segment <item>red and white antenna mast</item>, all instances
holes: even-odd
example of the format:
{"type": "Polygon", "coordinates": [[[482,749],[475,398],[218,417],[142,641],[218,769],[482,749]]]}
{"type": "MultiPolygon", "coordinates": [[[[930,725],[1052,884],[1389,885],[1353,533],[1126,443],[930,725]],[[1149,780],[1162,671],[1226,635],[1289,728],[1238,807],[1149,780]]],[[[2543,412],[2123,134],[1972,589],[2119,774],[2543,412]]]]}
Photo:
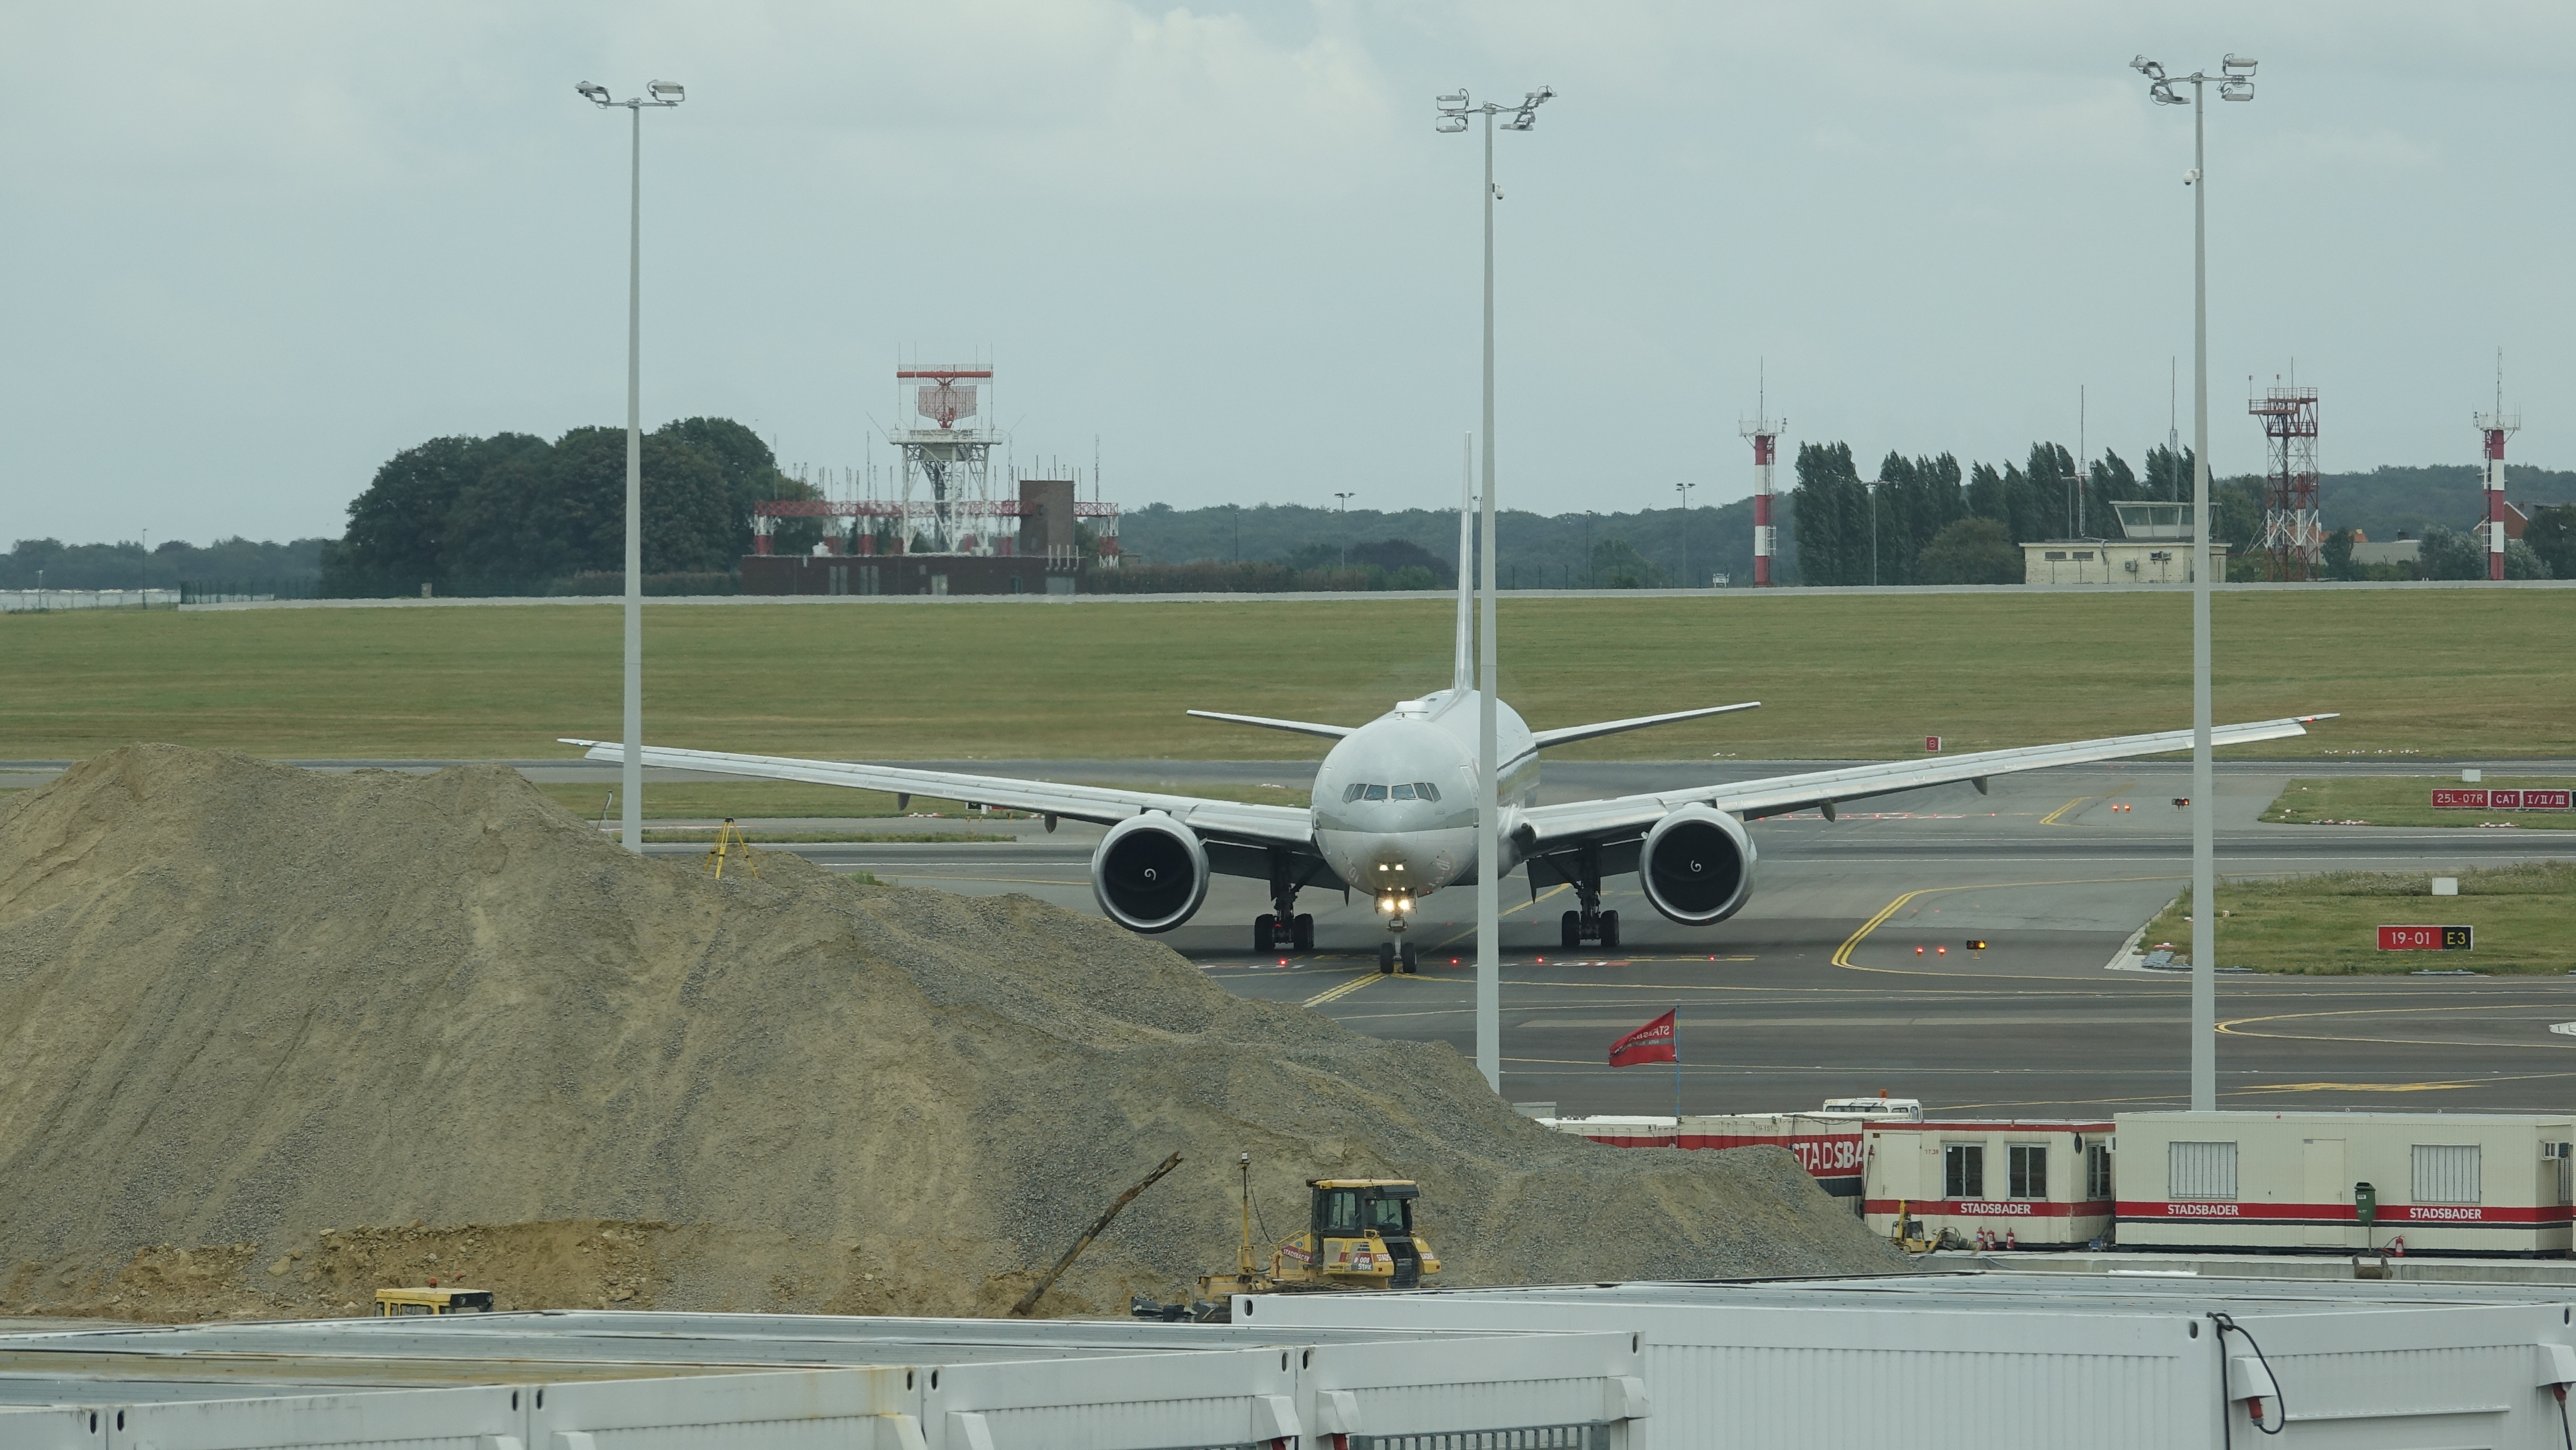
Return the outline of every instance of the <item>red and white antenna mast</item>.
{"type": "Polygon", "coordinates": [[[1758,383],[1756,418],[1740,422],[1740,434],[1752,441],[1755,467],[1754,516],[1754,583],[1757,588],[1773,586],[1772,560],[1776,552],[1776,529],[1773,522],[1773,475],[1777,439],[1785,428],[1785,420],[1767,416],[1767,396],[1758,383]]]}
{"type": "Polygon", "coordinates": [[[2496,412],[2476,414],[2475,425],[2483,435],[2485,522],[2481,531],[2486,535],[2489,579],[2499,581],[2504,578],[2504,555],[2506,532],[2504,516],[2505,460],[2505,440],[2521,426],[2520,414],[2505,414],[2501,408],[2501,351],[2498,356],[2496,412]]]}

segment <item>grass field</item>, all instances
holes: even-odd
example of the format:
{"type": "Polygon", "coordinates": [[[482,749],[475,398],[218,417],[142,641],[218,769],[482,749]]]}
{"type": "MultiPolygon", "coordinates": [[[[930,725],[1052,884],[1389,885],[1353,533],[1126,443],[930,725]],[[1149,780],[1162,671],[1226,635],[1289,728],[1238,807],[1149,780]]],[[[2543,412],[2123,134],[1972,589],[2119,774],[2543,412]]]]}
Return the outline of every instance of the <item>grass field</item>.
{"type": "MultiPolygon", "coordinates": [[[[885,758],[1311,758],[1325,741],[1184,718],[1188,706],[1355,724],[1448,680],[1452,612],[1444,601],[1359,599],[1268,602],[766,607],[656,606],[646,610],[646,720],[655,743],[769,753],[885,758]]],[[[2188,597],[2164,594],[1823,596],[1784,592],[1502,600],[1503,691],[1537,727],[1756,698],[1763,710],[1594,742],[1562,752],[1573,758],[1900,757],[1936,733],[1961,750],[2175,727],[2188,722],[2188,597]]],[[[0,616],[0,759],[74,758],[142,739],[231,748],[273,757],[536,758],[571,755],[555,736],[613,737],[618,717],[619,609],[603,606],[29,614],[0,616]]],[[[2576,712],[2565,709],[2563,642],[2576,633],[2576,591],[2222,592],[2215,601],[2219,719],[2343,711],[2310,738],[2247,748],[2245,754],[2576,754],[2576,712]]]]}
{"type": "MultiPolygon", "coordinates": [[[[2279,881],[2220,881],[2219,964],[2292,974],[2344,975],[2463,969],[2500,974],[2565,973],[2576,970],[2576,863],[2557,862],[2495,868],[2396,873],[2338,872],[2279,881]],[[2475,927],[2475,948],[2456,952],[2377,950],[2376,928],[2381,925],[2459,925],[2475,927]],[[2429,893],[2433,874],[2457,875],[2461,895],[2436,898],[2429,893]]],[[[2172,943],[2178,960],[2189,957],[2191,896],[2189,892],[2151,922],[2141,942],[2148,947],[2172,943]]]]}
{"type": "MultiPolygon", "coordinates": [[[[2576,811],[2498,811],[2434,809],[2429,803],[2432,788],[2459,785],[2456,774],[2437,777],[2354,777],[2292,780],[2261,819],[2272,822],[2364,824],[2381,826],[2496,828],[2576,830],[2576,811]]],[[[2488,787],[2570,789],[2576,781],[2563,777],[2501,777],[2480,783],[2488,787]]]]}

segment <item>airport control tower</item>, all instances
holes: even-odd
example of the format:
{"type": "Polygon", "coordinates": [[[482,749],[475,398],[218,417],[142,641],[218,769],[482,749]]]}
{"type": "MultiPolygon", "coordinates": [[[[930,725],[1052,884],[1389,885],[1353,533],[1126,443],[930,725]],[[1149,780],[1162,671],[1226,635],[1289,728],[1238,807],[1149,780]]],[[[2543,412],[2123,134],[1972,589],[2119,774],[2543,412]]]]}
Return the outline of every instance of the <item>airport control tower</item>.
{"type": "Polygon", "coordinates": [[[913,364],[897,366],[899,416],[907,401],[914,416],[932,425],[890,429],[890,439],[901,451],[900,501],[908,506],[916,499],[916,485],[926,486],[931,502],[930,552],[946,552],[953,547],[955,504],[990,504],[989,454],[999,434],[973,425],[979,413],[979,387],[989,387],[994,376],[991,364],[913,364]],[[908,386],[911,398],[902,399],[908,386]]]}

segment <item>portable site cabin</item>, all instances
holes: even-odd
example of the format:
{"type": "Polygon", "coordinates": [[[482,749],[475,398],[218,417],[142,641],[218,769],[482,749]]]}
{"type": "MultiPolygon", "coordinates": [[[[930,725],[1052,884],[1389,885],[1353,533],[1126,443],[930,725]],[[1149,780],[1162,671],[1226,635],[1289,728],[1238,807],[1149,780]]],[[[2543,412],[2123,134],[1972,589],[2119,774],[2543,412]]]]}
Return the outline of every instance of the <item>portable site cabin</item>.
{"type": "Polygon", "coordinates": [[[1934,1120],[1921,1122],[1872,1122],[1867,1125],[1865,1220],[1875,1232],[1894,1234],[1899,1206],[1919,1226],[1910,1236],[1937,1239],[1945,1228],[1972,1242],[1981,1230],[2014,1248],[2079,1246],[2108,1236],[2114,1214],[2111,1121],[1934,1120]]]}
{"type": "Polygon", "coordinates": [[[2576,1115],[2333,1113],[2289,1114],[2242,1112],[2116,1114],[2121,1163],[2116,1230],[2120,1244],[2371,1252],[2402,1238],[2405,1253],[2565,1254],[2571,1247],[2571,1142],[2576,1142],[2576,1115]]]}

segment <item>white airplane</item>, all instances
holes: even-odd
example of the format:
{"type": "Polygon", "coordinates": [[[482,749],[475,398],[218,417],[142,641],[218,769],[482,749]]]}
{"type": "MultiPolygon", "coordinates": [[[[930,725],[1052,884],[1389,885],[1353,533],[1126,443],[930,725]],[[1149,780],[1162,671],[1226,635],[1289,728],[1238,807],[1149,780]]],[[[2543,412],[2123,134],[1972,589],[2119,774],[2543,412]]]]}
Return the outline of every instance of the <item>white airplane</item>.
{"type": "MultiPolygon", "coordinates": [[[[1216,873],[1268,881],[1273,908],[1253,921],[1253,950],[1313,950],[1313,918],[1295,907],[1307,887],[1371,895],[1390,933],[1379,949],[1380,972],[1415,971],[1417,951],[1404,934],[1421,901],[1442,888],[1476,881],[1477,692],[1472,685],[1469,511],[1462,510],[1457,640],[1452,683],[1357,727],[1196,710],[1191,716],[1332,738],[1305,808],[881,765],[645,747],[644,765],[841,786],[1002,808],[1110,826],[1091,859],[1095,900],[1108,918],[1138,933],[1164,933],[1191,920],[1216,873]]],[[[1885,763],[1554,805],[1536,804],[1540,750],[1556,745],[1759,706],[1748,702],[1535,731],[1507,704],[1496,702],[1505,874],[1524,866],[1533,900],[1543,885],[1570,885],[1579,905],[1561,916],[1561,946],[1619,945],[1619,913],[1600,908],[1603,879],[1635,872],[1646,900],[1669,921],[1711,926],[1739,912],[1751,895],[1757,853],[1743,821],[1815,807],[1830,821],[1841,802],[1967,780],[1983,793],[1993,775],[2190,749],[2190,729],[1885,763]]],[[[2303,735],[2312,715],[2217,727],[2216,746],[2303,735]]],[[[622,743],[567,739],[597,761],[622,759],[622,743]]]]}

